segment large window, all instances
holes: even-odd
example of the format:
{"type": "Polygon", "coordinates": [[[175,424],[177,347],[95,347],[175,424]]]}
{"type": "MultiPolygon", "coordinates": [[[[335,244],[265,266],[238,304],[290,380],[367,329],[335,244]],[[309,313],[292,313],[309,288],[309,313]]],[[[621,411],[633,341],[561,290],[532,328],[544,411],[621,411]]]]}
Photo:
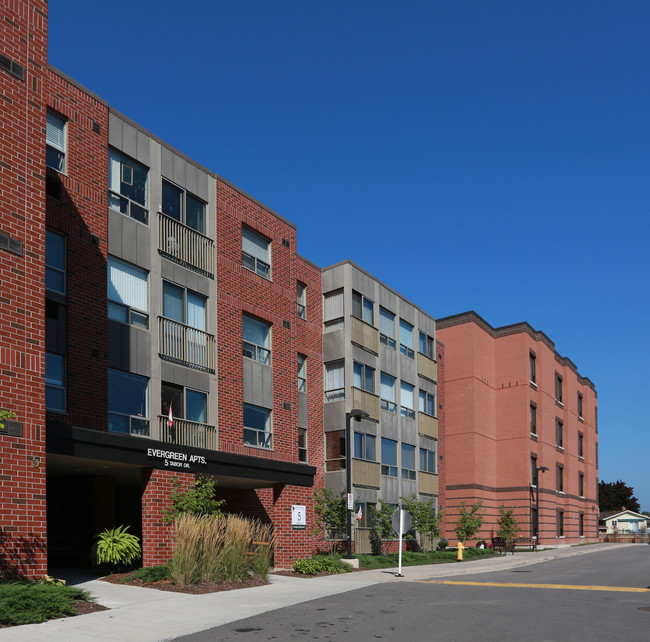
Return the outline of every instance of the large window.
{"type": "Polygon", "coordinates": [[[556,418],[556,447],[563,449],[564,447],[564,435],[563,437],[564,429],[562,420],[556,418]]]}
{"type": "Polygon", "coordinates": [[[579,495],[580,497],[584,497],[584,473],[580,472],[579,474],[578,483],[579,495]]]}
{"type": "Polygon", "coordinates": [[[537,409],[536,405],[531,403],[530,406],[530,431],[532,435],[537,435],[537,409]]]}
{"type": "Polygon", "coordinates": [[[359,362],[353,362],[353,386],[366,391],[373,394],[375,390],[375,369],[359,362]]]}
{"type": "Polygon", "coordinates": [[[564,493],[564,469],[563,465],[557,464],[556,467],[556,490],[560,493],[564,493]]]}
{"type": "Polygon", "coordinates": [[[148,378],[127,372],[108,369],[108,395],[109,431],[139,435],[149,435],[148,402],[148,378]]]}
{"type": "Polygon", "coordinates": [[[112,319],[146,329],[148,328],[148,276],[145,270],[115,258],[108,257],[108,317],[112,319]]]}
{"type": "Polygon", "coordinates": [[[242,263],[244,267],[256,273],[265,278],[270,279],[270,268],[271,264],[270,251],[270,242],[265,238],[245,226],[242,230],[242,263]]]}
{"type": "Polygon", "coordinates": [[[564,511],[558,511],[557,514],[557,537],[559,538],[563,538],[564,536],[564,511]]]}
{"type": "Polygon", "coordinates": [[[536,355],[532,352],[530,352],[529,356],[530,378],[530,382],[536,386],[536,355]]]}
{"type": "Polygon", "coordinates": [[[368,298],[355,291],[352,291],[352,314],[370,325],[374,325],[374,302],[368,298]]]}
{"type": "Polygon", "coordinates": [[[397,477],[397,442],[393,440],[381,437],[381,474],[392,477],[397,477]]]}
{"type": "Polygon", "coordinates": [[[298,354],[298,360],[297,365],[298,373],[298,390],[302,392],[306,392],[306,379],[307,375],[306,368],[306,358],[304,355],[298,354]]]}
{"type": "Polygon", "coordinates": [[[262,321],[247,315],[243,315],[243,355],[248,358],[255,360],[267,365],[270,364],[270,325],[262,321]]]}
{"type": "Polygon", "coordinates": [[[354,457],[360,459],[371,461],[376,461],[376,436],[364,433],[356,432],[354,434],[354,457]]]}
{"type": "Polygon", "coordinates": [[[396,379],[388,374],[381,372],[381,378],[380,401],[382,409],[392,413],[396,413],[397,406],[396,405],[396,379]]]}
{"type": "Polygon", "coordinates": [[[163,316],[168,319],[181,323],[202,331],[206,330],[207,299],[203,296],[187,289],[167,281],[163,281],[163,316]]]}
{"type": "Polygon", "coordinates": [[[344,327],[344,294],[342,289],[331,292],[325,293],[323,297],[323,307],[324,333],[336,331],[344,327]]]}
{"type": "Polygon", "coordinates": [[[583,419],[583,396],[579,391],[577,394],[577,401],[578,417],[579,419],[583,419]]]}
{"type": "Polygon", "coordinates": [[[113,149],[109,149],[109,207],[144,224],[148,224],[148,170],[145,166],[113,149]]]}
{"type": "Polygon", "coordinates": [[[405,382],[400,382],[400,395],[401,415],[409,419],[415,419],[414,404],[414,386],[405,382]]]}
{"type": "Polygon", "coordinates": [[[435,342],[433,338],[423,332],[419,332],[419,352],[423,354],[431,359],[435,359],[435,342]]]}
{"type": "Polygon", "coordinates": [[[48,410],[60,412],[65,412],[66,406],[65,367],[65,357],[62,355],[46,352],[45,357],[45,405],[48,410]]]}
{"type": "Polygon", "coordinates": [[[419,394],[419,411],[428,415],[436,417],[436,411],[435,394],[427,392],[427,391],[420,389],[419,394]]]}
{"type": "Polygon", "coordinates": [[[65,162],[66,142],[66,121],[52,113],[48,111],[46,119],[46,165],[60,173],[66,172],[65,162]]]}
{"type": "Polygon", "coordinates": [[[271,411],[267,409],[249,404],[244,404],[244,444],[270,449],[272,446],[271,411]]]}
{"type": "Polygon", "coordinates": [[[65,294],[66,288],[66,275],[65,268],[66,246],[65,237],[46,229],[45,262],[45,285],[46,289],[61,294],[65,294]]]}
{"type": "Polygon", "coordinates": [[[161,412],[163,416],[168,416],[171,408],[173,417],[178,418],[185,419],[192,422],[207,424],[208,420],[207,407],[208,409],[208,395],[204,392],[187,388],[173,384],[162,382],[161,393],[161,412]]]}
{"type": "Polygon", "coordinates": [[[431,448],[426,449],[424,448],[420,448],[420,471],[430,473],[435,475],[437,471],[436,466],[437,457],[436,456],[436,450],[431,448]]]}
{"type": "Polygon", "coordinates": [[[306,319],[306,286],[304,283],[297,281],[297,316],[302,319],[306,319]]]}
{"type": "Polygon", "coordinates": [[[308,458],[307,457],[308,452],[307,439],[307,430],[304,428],[298,428],[298,458],[300,462],[307,462],[308,458]]]}
{"type": "Polygon", "coordinates": [[[584,437],[583,433],[578,433],[578,455],[581,459],[584,458],[584,437]]]}
{"type": "Polygon", "coordinates": [[[195,196],[167,180],[163,178],[162,183],[162,212],[166,215],[202,234],[205,234],[206,224],[205,220],[206,204],[195,196]]]}
{"type": "Polygon", "coordinates": [[[382,307],[379,308],[380,322],[380,342],[392,349],[396,349],[395,330],[395,315],[389,311],[382,307]]]}
{"type": "Polygon", "coordinates": [[[561,376],[557,373],[555,373],[555,398],[556,402],[563,405],[563,380],[561,376]]]}
{"type": "Polygon", "coordinates": [[[403,443],[401,445],[401,477],[404,479],[414,480],[416,478],[415,463],[415,446],[403,443]]]}
{"type": "Polygon", "coordinates": [[[531,471],[531,486],[538,486],[539,477],[539,473],[537,463],[537,456],[532,454],[530,459],[531,471]]]}
{"type": "Polygon", "coordinates": [[[400,352],[413,360],[414,357],[413,342],[413,334],[414,326],[402,319],[399,320],[399,326],[400,352]]]}
{"type": "Polygon", "coordinates": [[[325,401],[327,402],[340,400],[345,398],[345,387],[344,364],[343,360],[325,364],[325,401]]]}

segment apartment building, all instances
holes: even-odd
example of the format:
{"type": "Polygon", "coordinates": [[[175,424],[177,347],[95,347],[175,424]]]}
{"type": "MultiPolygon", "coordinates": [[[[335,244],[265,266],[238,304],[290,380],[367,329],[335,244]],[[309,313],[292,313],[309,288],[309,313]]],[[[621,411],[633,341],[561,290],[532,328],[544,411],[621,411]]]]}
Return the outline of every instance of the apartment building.
{"type": "Polygon", "coordinates": [[[172,148],[61,72],[47,65],[47,2],[12,1],[3,4],[0,82],[8,116],[2,123],[3,167],[0,275],[3,299],[2,374],[3,407],[16,413],[0,433],[2,572],[6,575],[40,576],[55,564],[86,564],[93,535],[106,527],[126,523],[142,540],[144,565],[163,563],[171,556],[171,529],[161,519],[176,481],[187,488],[198,474],[213,476],[228,510],[272,522],[276,538],[275,563],[280,566],[314,552],[312,490],[322,484],[322,435],[321,270],[298,255],[296,227],[224,179],[172,148]],[[28,51],[24,43],[38,40],[28,51]]]}
{"type": "Polygon", "coordinates": [[[338,493],[346,488],[346,414],[354,409],[367,413],[367,417],[353,422],[351,451],[353,492],[356,512],[361,509],[362,518],[355,531],[356,552],[370,552],[368,509],[380,500],[398,506],[401,497],[439,498],[439,391],[438,362],[442,357],[442,347],[436,344],[436,322],[432,317],[353,263],[346,261],[323,269],[323,330],[325,462],[325,486],[338,493]]]}
{"type": "Polygon", "coordinates": [[[494,328],[473,311],[437,320],[438,337],[445,347],[446,361],[445,385],[446,441],[446,533],[452,537],[460,503],[483,502],[484,524],[476,539],[487,539],[496,532],[500,506],[512,508],[521,528],[520,537],[536,538],[539,525],[539,544],[555,546],[597,539],[598,503],[598,456],[597,395],[593,382],[581,375],[572,361],[558,354],[552,341],[543,333],[524,323],[494,328]]]}

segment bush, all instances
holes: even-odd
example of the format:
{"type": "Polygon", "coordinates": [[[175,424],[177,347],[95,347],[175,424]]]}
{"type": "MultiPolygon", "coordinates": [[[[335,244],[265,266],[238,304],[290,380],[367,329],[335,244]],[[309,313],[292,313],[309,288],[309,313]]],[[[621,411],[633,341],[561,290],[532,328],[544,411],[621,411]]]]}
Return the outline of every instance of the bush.
{"type": "Polygon", "coordinates": [[[11,625],[20,625],[45,622],[50,619],[77,614],[73,603],[77,600],[89,600],[89,593],[81,589],[53,583],[0,583],[0,622],[11,625]]]}
{"type": "Polygon", "coordinates": [[[316,557],[296,560],[293,565],[293,570],[304,575],[315,575],[321,572],[326,572],[336,574],[350,572],[351,570],[350,566],[334,556],[314,556],[316,557]]]}
{"type": "Polygon", "coordinates": [[[448,540],[445,538],[441,538],[437,546],[437,550],[440,551],[445,551],[449,544],[448,540]]]}
{"type": "Polygon", "coordinates": [[[210,515],[221,516],[225,513],[221,510],[226,500],[216,500],[215,495],[216,482],[213,478],[200,476],[195,479],[193,488],[183,488],[177,477],[170,480],[174,488],[171,497],[171,506],[163,509],[163,523],[170,523],[183,514],[190,514],[196,516],[205,516],[210,515]]]}
{"type": "Polygon", "coordinates": [[[169,565],[159,565],[157,566],[140,568],[132,573],[129,577],[122,580],[123,583],[127,583],[137,579],[144,583],[150,583],[157,582],[169,579],[169,565]]]}
{"type": "Polygon", "coordinates": [[[141,551],[139,542],[139,538],[127,532],[129,527],[124,525],[110,529],[106,529],[94,537],[95,540],[91,550],[90,556],[94,565],[109,564],[116,566],[127,565],[141,557],[141,551]]]}

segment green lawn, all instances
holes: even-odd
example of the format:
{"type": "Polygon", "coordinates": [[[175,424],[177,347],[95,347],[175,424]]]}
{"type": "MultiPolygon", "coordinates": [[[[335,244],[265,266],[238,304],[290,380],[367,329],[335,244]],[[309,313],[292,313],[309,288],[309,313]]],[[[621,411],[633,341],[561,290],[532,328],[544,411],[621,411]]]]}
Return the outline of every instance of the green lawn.
{"type": "MultiPolygon", "coordinates": [[[[402,552],[402,566],[411,566],[435,564],[448,563],[456,561],[456,549],[449,549],[445,551],[438,551],[427,553],[402,552]]],[[[399,563],[398,553],[392,553],[384,556],[368,555],[356,555],[360,562],[360,567],[366,570],[397,567],[399,563]]],[[[494,557],[499,554],[490,549],[465,548],[464,553],[464,560],[473,560],[494,557]]]]}

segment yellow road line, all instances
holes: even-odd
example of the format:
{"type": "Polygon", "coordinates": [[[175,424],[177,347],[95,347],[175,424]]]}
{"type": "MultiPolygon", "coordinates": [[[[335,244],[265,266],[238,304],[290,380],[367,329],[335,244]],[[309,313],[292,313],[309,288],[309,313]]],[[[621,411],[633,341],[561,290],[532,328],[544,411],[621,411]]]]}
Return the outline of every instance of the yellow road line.
{"type": "Polygon", "coordinates": [[[581,585],[543,584],[509,583],[458,581],[428,580],[430,581],[421,581],[420,583],[473,586],[519,588],[565,589],[572,590],[609,591],[616,592],[650,592],[650,589],[646,588],[621,587],[605,586],[581,585]]]}

